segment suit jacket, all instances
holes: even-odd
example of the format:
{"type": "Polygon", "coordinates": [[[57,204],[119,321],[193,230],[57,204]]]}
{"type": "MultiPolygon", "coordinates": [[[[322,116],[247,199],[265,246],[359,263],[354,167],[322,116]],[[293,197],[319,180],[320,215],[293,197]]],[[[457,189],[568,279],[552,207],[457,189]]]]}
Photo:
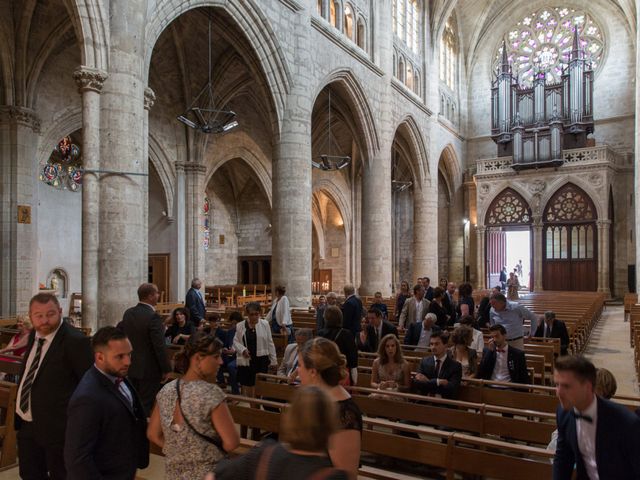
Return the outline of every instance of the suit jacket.
{"type": "Polygon", "coordinates": [[[483,297],[479,305],[478,312],[478,328],[488,328],[490,325],[490,312],[491,308],[490,301],[490,297],[486,296],[488,297],[483,297]]]}
{"type": "Polygon", "coordinates": [[[384,319],[388,319],[388,309],[386,304],[382,303],[383,304],[373,304],[370,306],[379,310],[383,313],[383,317],[384,319]]]}
{"type": "MultiPolygon", "coordinates": [[[[566,326],[564,322],[556,319],[553,322],[552,328],[550,334],[550,338],[559,338],[561,346],[561,355],[566,355],[570,341],[568,332],[566,326]]],[[[546,325],[543,320],[538,326],[535,332],[534,337],[544,337],[544,332],[546,325]]]]}
{"type": "MultiPolygon", "coordinates": [[[[423,328],[423,322],[415,322],[410,324],[408,329],[405,334],[403,343],[406,345],[417,345],[421,336],[423,328]]],[[[442,330],[436,325],[433,325],[432,329],[432,333],[442,330]]]]}
{"type": "Polygon", "coordinates": [[[343,322],[343,327],[351,331],[355,337],[361,329],[361,325],[360,324],[363,312],[363,308],[361,300],[356,295],[352,295],[342,304],[343,322]]]}
{"type": "MultiPolygon", "coordinates": [[[[598,397],[597,410],[596,443],[595,447],[597,468],[600,480],[636,480],[640,478],[640,418],[624,406],[615,403],[598,397]]],[[[566,411],[558,406],[557,415],[558,438],[553,467],[553,480],[570,480],[575,463],[577,466],[577,480],[588,480],[582,456],[578,448],[576,421],[572,411],[566,411]]]]}
{"type": "Polygon", "coordinates": [[[94,366],[85,373],[70,401],[68,408],[69,418],[67,426],[64,456],[68,480],[102,479],[111,480],[134,479],[137,468],[146,468],[149,463],[149,445],[146,435],[147,420],[140,400],[131,384],[124,380],[133,398],[133,407],[110,379],[105,376],[94,366]]]}
{"type": "Polygon", "coordinates": [[[443,296],[443,306],[447,314],[450,315],[449,325],[454,325],[457,321],[457,315],[456,311],[457,303],[454,299],[450,298],[448,293],[446,291],[443,296]]]}
{"type": "Polygon", "coordinates": [[[293,343],[286,346],[281,364],[279,366],[277,372],[278,375],[285,376],[289,374],[293,367],[296,360],[297,362],[297,355],[296,355],[298,347],[297,343],[293,343]]]}
{"type": "Polygon", "coordinates": [[[132,344],[134,353],[129,371],[129,378],[154,381],[171,370],[166,351],[164,340],[164,330],[162,318],[148,305],[140,303],[126,310],[121,321],[118,326],[127,336],[132,344]]]}
{"type": "MultiPolygon", "coordinates": [[[[70,398],[84,374],[89,369],[93,362],[93,354],[89,339],[80,331],[67,323],[62,322],[46,354],[41,362],[31,388],[31,408],[35,439],[43,445],[61,444],[64,442],[67,419],[67,406],[70,398]]],[[[35,331],[30,334],[27,348],[21,368],[20,377],[24,378],[26,362],[34,345],[35,331]]],[[[20,427],[22,420],[20,416],[16,414],[16,428],[20,427]]]]}
{"type": "MultiPolygon", "coordinates": [[[[507,364],[512,384],[515,383],[527,384],[531,383],[527,368],[525,355],[523,351],[509,345],[507,352],[507,364]]],[[[491,380],[497,357],[496,351],[488,348],[484,348],[481,362],[478,371],[477,377],[486,380],[491,380]]]]}
{"type": "Polygon", "coordinates": [[[443,398],[452,399],[457,398],[459,388],[462,376],[462,368],[460,363],[454,360],[448,354],[444,361],[437,376],[435,370],[435,357],[431,355],[422,359],[417,372],[421,373],[429,379],[425,381],[413,380],[413,386],[420,394],[440,394],[443,398]],[[437,379],[447,379],[448,385],[437,385],[437,379]]]}
{"type": "Polygon", "coordinates": [[[371,325],[367,325],[366,329],[367,333],[367,337],[366,342],[362,343],[360,340],[360,336],[357,337],[358,348],[360,351],[371,352],[377,352],[380,340],[388,334],[393,334],[398,338],[398,330],[392,323],[386,320],[382,320],[381,331],[381,335],[379,339],[375,327],[371,325]]]}
{"type": "Polygon", "coordinates": [[[428,308],[429,313],[433,313],[437,316],[436,324],[439,328],[444,329],[450,324],[451,325],[447,317],[450,313],[445,305],[441,306],[436,301],[430,302],[429,309],[428,308]]]}
{"type": "MultiPolygon", "coordinates": [[[[402,311],[400,315],[399,324],[401,327],[408,328],[410,324],[416,321],[416,306],[415,297],[407,299],[404,304],[402,311]]],[[[422,298],[422,316],[421,321],[424,317],[429,311],[429,307],[430,303],[426,298],[422,298]]]]}
{"type": "Polygon", "coordinates": [[[432,286],[429,286],[425,291],[425,298],[430,301],[432,301],[434,296],[434,290],[432,286]]]}
{"type": "Polygon", "coordinates": [[[198,290],[194,288],[190,288],[186,294],[185,305],[188,309],[190,314],[190,320],[195,326],[199,325],[200,321],[201,320],[205,319],[206,313],[206,307],[204,302],[198,290]]]}

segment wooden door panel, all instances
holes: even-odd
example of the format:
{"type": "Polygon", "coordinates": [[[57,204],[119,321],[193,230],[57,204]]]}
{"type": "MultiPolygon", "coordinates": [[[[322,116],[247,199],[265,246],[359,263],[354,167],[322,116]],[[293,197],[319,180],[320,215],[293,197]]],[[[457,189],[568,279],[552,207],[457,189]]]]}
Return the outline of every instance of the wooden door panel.
{"type": "Polygon", "coordinates": [[[160,292],[161,296],[160,302],[161,301],[165,302],[170,300],[170,254],[150,254],[148,257],[148,281],[155,284],[160,292]]]}
{"type": "Polygon", "coordinates": [[[569,261],[563,260],[553,261],[555,260],[546,260],[543,267],[544,275],[544,290],[571,290],[571,265],[569,261]]]}
{"type": "Polygon", "coordinates": [[[571,273],[572,285],[570,290],[579,291],[597,291],[597,272],[596,265],[594,260],[573,260],[571,263],[571,273]]]}

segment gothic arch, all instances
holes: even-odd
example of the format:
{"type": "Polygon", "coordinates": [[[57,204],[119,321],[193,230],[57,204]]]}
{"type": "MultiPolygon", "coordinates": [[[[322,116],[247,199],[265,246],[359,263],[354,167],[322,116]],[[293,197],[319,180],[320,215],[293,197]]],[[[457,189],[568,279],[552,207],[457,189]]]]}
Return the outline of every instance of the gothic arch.
{"type": "Polygon", "coordinates": [[[269,208],[272,208],[272,191],[271,189],[272,181],[270,173],[254,152],[242,146],[227,150],[224,156],[212,166],[210,165],[207,169],[204,183],[205,187],[209,184],[217,170],[229,161],[235,159],[240,159],[248,166],[255,175],[255,179],[260,187],[263,193],[269,202],[269,208]]]}
{"type": "Polygon", "coordinates": [[[161,183],[166,204],[166,211],[169,218],[174,217],[174,204],[175,192],[173,180],[175,174],[170,161],[155,135],[149,132],[148,139],[148,152],[149,160],[159,178],[161,183]]]}
{"type": "Polygon", "coordinates": [[[373,157],[374,153],[378,151],[380,147],[380,140],[373,112],[367,99],[365,92],[360,83],[351,71],[347,69],[340,69],[332,72],[320,81],[316,89],[312,105],[315,105],[322,90],[326,87],[334,84],[345,91],[345,99],[349,106],[357,128],[364,138],[364,148],[360,147],[362,155],[363,162],[369,162],[373,157]]]}
{"type": "Polygon", "coordinates": [[[274,124],[281,125],[287,95],[291,89],[292,79],[290,71],[272,27],[255,0],[245,0],[230,2],[226,0],[166,0],[153,13],[147,25],[146,32],[144,72],[144,78],[148,78],[151,58],[154,47],[160,35],[169,24],[184,13],[199,7],[216,7],[224,10],[240,28],[256,55],[256,61],[260,66],[266,79],[268,92],[274,105],[275,115],[274,124]]]}
{"type": "Polygon", "coordinates": [[[541,195],[540,202],[540,208],[545,209],[548,203],[555,194],[557,192],[569,184],[573,184],[587,195],[593,203],[596,211],[597,218],[602,219],[608,218],[608,212],[607,193],[605,189],[602,194],[595,190],[589,183],[574,175],[570,175],[557,179],[549,184],[545,190],[541,195]]]}
{"type": "Polygon", "coordinates": [[[412,173],[414,183],[418,183],[418,188],[422,189],[425,182],[429,177],[429,168],[427,152],[423,137],[416,121],[411,115],[407,115],[398,125],[395,131],[394,140],[399,134],[405,139],[410,149],[411,157],[415,162],[410,162],[409,167],[412,173]]]}
{"type": "Polygon", "coordinates": [[[82,110],[78,107],[73,107],[64,112],[60,117],[56,118],[43,130],[37,151],[37,155],[36,159],[39,165],[45,163],[49,157],[54,146],[65,136],[82,129],[82,110]]]}
{"type": "Polygon", "coordinates": [[[321,191],[327,195],[335,204],[343,219],[346,232],[350,232],[352,223],[352,214],[349,202],[348,200],[338,186],[333,181],[323,178],[313,183],[312,195],[321,191]]]}
{"type": "Polygon", "coordinates": [[[510,187],[507,187],[494,197],[485,214],[483,225],[487,227],[496,226],[530,225],[532,221],[532,212],[528,202],[517,191],[510,187]]]}
{"type": "Polygon", "coordinates": [[[454,147],[450,144],[444,147],[444,148],[440,154],[438,162],[438,172],[442,172],[444,178],[449,190],[449,200],[451,201],[456,192],[462,185],[462,175],[463,175],[454,147]]]}
{"type": "Polygon", "coordinates": [[[64,2],[71,19],[80,47],[82,65],[85,66],[106,71],[108,64],[108,14],[105,10],[104,2],[100,0],[67,0],[64,2]]]}

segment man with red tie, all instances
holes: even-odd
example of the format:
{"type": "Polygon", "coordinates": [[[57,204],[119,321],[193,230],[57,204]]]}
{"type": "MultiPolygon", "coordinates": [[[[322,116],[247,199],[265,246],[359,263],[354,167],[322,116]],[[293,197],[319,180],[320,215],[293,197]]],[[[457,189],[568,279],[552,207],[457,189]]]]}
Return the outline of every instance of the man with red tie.
{"type": "Polygon", "coordinates": [[[488,347],[484,348],[482,360],[478,370],[478,378],[502,382],[506,382],[528,384],[530,381],[524,352],[508,344],[506,338],[507,332],[504,326],[500,324],[490,326],[491,339],[488,347]]]}
{"type": "Polygon", "coordinates": [[[419,366],[418,371],[412,383],[413,389],[422,394],[441,396],[442,398],[453,399],[457,397],[462,375],[462,369],[461,364],[450,357],[447,353],[447,340],[442,331],[435,331],[431,334],[430,341],[430,347],[433,355],[423,358],[419,366]]]}

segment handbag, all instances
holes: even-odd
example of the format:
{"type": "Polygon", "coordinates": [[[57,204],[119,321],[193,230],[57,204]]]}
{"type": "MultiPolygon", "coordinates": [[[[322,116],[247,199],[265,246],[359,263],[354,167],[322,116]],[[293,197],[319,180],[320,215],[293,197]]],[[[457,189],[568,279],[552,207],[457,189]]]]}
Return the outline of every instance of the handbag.
{"type": "Polygon", "coordinates": [[[194,433],[202,439],[214,445],[226,456],[228,452],[224,449],[222,439],[219,437],[211,437],[203,434],[194,428],[185,415],[181,405],[180,379],[176,379],[176,388],[178,404],[181,414],[187,427],[191,429],[194,433]]]}

